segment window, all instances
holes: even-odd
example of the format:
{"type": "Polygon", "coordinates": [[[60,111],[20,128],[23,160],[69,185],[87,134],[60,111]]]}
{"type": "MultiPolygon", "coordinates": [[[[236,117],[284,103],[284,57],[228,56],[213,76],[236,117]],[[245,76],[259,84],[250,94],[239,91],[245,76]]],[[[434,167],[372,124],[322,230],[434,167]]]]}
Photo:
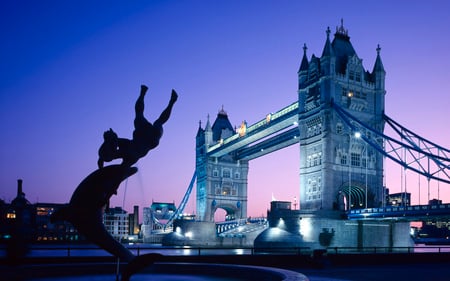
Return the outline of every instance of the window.
{"type": "Polygon", "coordinates": [[[347,155],[345,154],[343,154],[341,158],[341,165],[346,165],[347,163],[347,155]]]}
{"type": "Polygon", "coordinates": [[[223,178],[231,178],[231,173],[230,169],[223,169],[223,178]]]}
{"type": "Polygon", "coordinates": [[[342,134],[343,132],[343,125],[341,123],[337,123],[336,126],[336,130],[337,134],[342,134]]]}
{"type": "Polygon", "coordinates": [[[222,189],[222,193],[220,194],[225,195],[230,195],[231,191],[231,188],[228,186],[223,186],[222,189]]]}
{"type": "Polygon", "coordinates": [[[350,80],[354,80],[355,78],[355,72],[352,70],[350,70],[349,73],[349,78],[350,80]]]}
{"type": "Polygon", "coordinates": [[[351,153],[351,165],[354,166],[361,166],[361,158],[360,154],[356,153],[351,153]]]}
{"type": "Polygon", "coordinates": [[[346,88],[342,88],[342,96],[347,97],[348,91],[346,88]]]}

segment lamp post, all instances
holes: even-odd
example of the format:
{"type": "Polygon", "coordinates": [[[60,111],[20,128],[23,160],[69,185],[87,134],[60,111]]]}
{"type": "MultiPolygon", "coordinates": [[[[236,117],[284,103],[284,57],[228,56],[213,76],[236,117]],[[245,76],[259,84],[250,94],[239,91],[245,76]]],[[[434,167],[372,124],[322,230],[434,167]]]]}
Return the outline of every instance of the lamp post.
{"type": "MultiPolygon", "coordinates": [[[[348,161],[349,175],[349,181],[348,192],[349,190],[348,210],[351,210],[351,186],[351,180],[352,168],[351,170],[352,162],[352,158],[351,149],[352,139],[353,135],[356,139],[360,139],[361,137],[361,133],[358,131],[353,134],[352,133],[351,131],[349,134],[349,151],[348,153],[349,157],[348,161]]],[[[366,173],[366,196],[365,200],[366,206],[367,208],[367,171],[366,173]]],[[[367,165],[367,159],[366,161],[366,167],[367,165]]]]}
{"type": "Polygon", "coordinates": [[[349,141],[348,158],[348,173],[349,178],[348,191],[348,211],[352,210],[351,209],[351,148],[352,134],[350,131],[349,136],[349,141]]]}
{"type": "Polygon", "coordinates": [[[365,144],[365,163],[365,208],[368,208],[368,201],[367,203],[368,195],[368,161],[368,147],[366,141],[365,144]]]}

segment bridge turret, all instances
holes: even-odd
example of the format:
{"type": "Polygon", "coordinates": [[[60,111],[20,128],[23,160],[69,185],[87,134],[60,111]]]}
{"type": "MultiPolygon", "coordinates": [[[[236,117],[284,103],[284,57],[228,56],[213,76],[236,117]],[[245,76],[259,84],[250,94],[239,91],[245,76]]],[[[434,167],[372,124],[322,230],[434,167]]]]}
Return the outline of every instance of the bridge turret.
{"type": "Polygon", "coordinates": [[[336,32],[332,41],[330,41],[330,28],[326,29],[327,36],[320,60],[313,55],[308,64],[302,62],[302,66],[299,72],[299,117],[300,141],[300,205],[302,209],[316,210],[320,209],[327,210],[350,208],[360,208],[365,206],[367,197],[367,206],[376,206],[381,199],[383,162],[381,157],[374,157],[375,152],[371,150],[359,139],[354,136],[354,132],[343,122],[331,108],[332,101],[366,124],[376,127],[382,132],[385,124],[380,116],[384,108],[384,81],[385,73],[379,54],[372,74],[365,71],[361,61],[352,45],[348,31],[341,20],[340,26],[336,27],[336,32]]]}
{"type": "Polygon", "coordinates": [[[299,88],[305,87],[304,86],[308,79],[308,74],[309,64],[306,53],[307,49],[306,43],[305,45],[304,43],[303,50],[303,56],[300,67],[298,73],[298,78],[299,88]]]}
{"type": "Polygon", "coordinates": [[[320,61],[321,59],[321,68],[323,75],[327,75],[326,76],[335,74],[335,66],[336,58],[330,40],[330,28],[328,27],[326,31],[327,37],[325,45],[322,54],[320,61]]]}
{"type": "Polygon", "coordinates": [[[202,221],[214,221],[214,215],[218,208],[225,210],[227,219],[237,219],[246,218],[247,214],[247,188],[248,160],[237,160],[235,153],[231,153],[220,156],[211,156],[209,152],[212,146],[221,145],[223,140],[235,134],[235,131],[229,120],[226,112],[223,108],[218,112],[217,117],[212,126],[210,125],[209,116],[204,130],[200,128],[197,137],[203,140],[197,140],[196,159],[197,185],[197,199],[196,197],[197,220],[202,221]]]}
{"type": "Polygon", "coordinates": [[[213,145],[213,133],[210,122],[209,115],[209,113],[207,117],[207,122],[205,128],[205,142],[207,146],[209,146],[213,145]]]}
{"type": "Polygon", "coordinates": [[[372,73],[373,79],[374,79],[376,95],[375,93],[375,102],[376,114],[382,118],[382,114],[384,113],[385,95],[386,91],[385,90],[385,77],[386,73],[381,59],[380,53],[381,49],[379,44],[376,49],[377,53],[377,56],[372,73]]]}

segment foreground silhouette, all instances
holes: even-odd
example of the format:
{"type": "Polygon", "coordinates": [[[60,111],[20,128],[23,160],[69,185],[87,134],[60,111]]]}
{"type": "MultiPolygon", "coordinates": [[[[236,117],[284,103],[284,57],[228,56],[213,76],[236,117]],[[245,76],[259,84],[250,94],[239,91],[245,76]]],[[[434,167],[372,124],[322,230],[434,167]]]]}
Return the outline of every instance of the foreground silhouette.
{"type": "Polygon", "coordinates": [[[139,159],[147,155],[150,150],[158,146],[160,139],[163,134],[163,125],[169,120],[173,106],[177,100],[178,96],[174,89],[172,90],[171,97],[168,104],[159,117],[153,124],[144,117],[144,98],[148,89],[148,87],[142,84],[140,94],[135,105],[135,113],[133,137],[131,140],[122,138],[118,138],[117,134],[111,129],[110,129],[104,133],[104,141],[99,150],[99,157],[98,164],[99,168],[103,168],[104,162],[109,162],[115,159],[123,159],[122,165],[131,166],[136,163],[139,159]]]}
{"type": "Polygon", "coordinates": [[[122,272],[122,280],[127,281],[132,274],[161,258],[159,254],[144,255],[136,257],[131,252],[108,233],[103,223],[103,217],[104,209],[112,195],[116,194],[121,182],[133,175],[139,170],[131,166],[153,149],[158,146],[161,137],[163,133],[163,124],[168,121],[172,108],[178,97],[177,93],[173,89],[169,103],[156,121],[152,125],[144,116],[144,98],[148,88],[142,84],[140,95],[136,101],[133,140],[118,138],[112,129],[104,133],[104,141],[99,150],[98,168],[84,179],[75,190],[68,205],[56,211],[51,217],[51,221],[65,220],[71,223],[77,228],[78,232],[82,234],[89,240],[118,258],[122,261],[128,262],[128,267],[122,272]],[[122,159],[122,163],[104,167],[104,163],[115,159],[122,159]]]}

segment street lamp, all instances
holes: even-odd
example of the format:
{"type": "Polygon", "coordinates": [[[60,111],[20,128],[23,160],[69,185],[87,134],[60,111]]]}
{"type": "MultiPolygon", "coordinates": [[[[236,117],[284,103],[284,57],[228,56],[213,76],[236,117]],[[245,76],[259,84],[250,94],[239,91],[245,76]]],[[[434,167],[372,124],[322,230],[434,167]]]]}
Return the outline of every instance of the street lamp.
{"type": "Polygon", "coordinates": [[[350,132],[349,137],[349,141],[348,158],[348,171],[349,175],[348,194],[348,211],[352,210],[351,209],[351,142],[352,136],[350,132]]]}

